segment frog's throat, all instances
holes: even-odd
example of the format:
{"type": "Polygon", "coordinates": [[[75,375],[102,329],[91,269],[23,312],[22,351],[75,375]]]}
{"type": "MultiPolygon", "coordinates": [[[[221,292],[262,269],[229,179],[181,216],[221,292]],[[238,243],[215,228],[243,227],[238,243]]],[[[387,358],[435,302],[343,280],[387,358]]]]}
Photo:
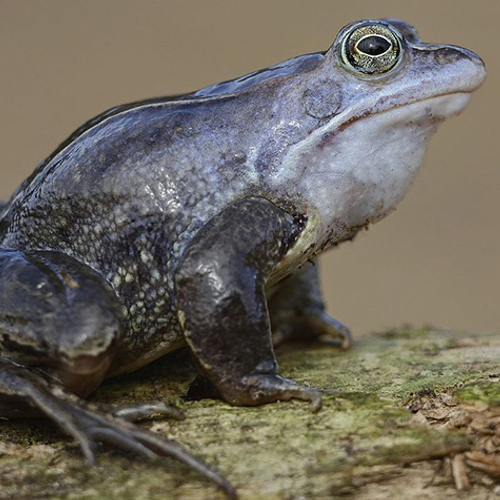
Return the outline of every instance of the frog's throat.
{"type": "Polygon", "coordinates": [[[418,170],[429,142],[441,121],[460,112],[469,104],[471,94],[467,92],[458,92],[423,99],[404,106],[396,106],[381,112],[358,117],[348,123],[340,117],[337,123],[317,131],[291,149],[274,181],[282,186],[292,186],[298,192],[289,194],[302,198],[303,206],[298,208],[307,214],[308,223],[294,246],[285,257],[276,272],[278,276],[286,274],[291,266],[312,258],[321,250],[351,238],[362,228],[383,218],[395,208],[410,186],[418,170]]]}

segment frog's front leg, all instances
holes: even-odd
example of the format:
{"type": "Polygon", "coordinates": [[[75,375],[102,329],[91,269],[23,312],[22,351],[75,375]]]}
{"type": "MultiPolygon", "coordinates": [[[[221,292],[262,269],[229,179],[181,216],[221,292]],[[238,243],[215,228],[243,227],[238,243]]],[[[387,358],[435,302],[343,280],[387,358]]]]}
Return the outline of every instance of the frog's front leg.
{"type": "Polygon", "coordinates": [[[273,333],[273,340],[275,346],[290,340],[309,341],[317,340],[344,349],[349,348],[352,342],[350,330],[343,324],[326,313],[319,280],[319,265],[314,262],[305,265],[275,285],[271,291],[268,303],[273,333]]]}
{"type": "Polygon", "coordinates": [[[234,405],[258,405],[279,400],[300,399],[310,401],[313,409],[319,409],[321,402],[321,394],[318,390],[301,386],[279,375],[276,359],[273,350],[265,290],[265,283],[272,270],[288,251],[303,228],[291,215],[264,199],[252,198],[234,203],[207,223],[196,236],[187,251],[176,275],[177,294],[179,303],[179,317],[186,340],[202,372],[225,400],[234,405]]]}
{"type": "Polygon", "coordinates": [[[0,247],[0,415],[12,417],[47,416],[76,439],[88,460],[94,464],[96,442],[101,441],[149,458],[169,456],[185,463],[213,481],[231,497],[235,497],[234,489],[223,477],[176,443],[144,430],[127,421],[155,411],[170,414],[180,419],[182,415],[161,404],[138,406],[111,413],[90,405],[74,394],[87,395],[101,383],[124,331],[123,311],[113,290],[97,273],[68,256],[60,253],[39,251],[23,252],[0,247]]]}

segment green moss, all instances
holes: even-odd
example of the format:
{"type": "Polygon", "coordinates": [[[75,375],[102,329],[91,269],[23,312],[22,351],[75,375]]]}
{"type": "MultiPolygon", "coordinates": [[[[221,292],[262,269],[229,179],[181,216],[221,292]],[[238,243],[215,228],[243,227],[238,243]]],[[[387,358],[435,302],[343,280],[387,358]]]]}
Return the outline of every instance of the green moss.
{"type": "Polygon", "coordinates": [[[500,407],[500,386],[497,380],[493,381],[479,381],[468,385],[457,390],[455,394],[456,400],[462,403],[487,405],[489,407],[500,407]]]}
{"type": "Polygon", "coordinates": [[[418,329],[414,328],[410,325],[405,325],[400,328],[387,331],[380,334],[382,338],[394,340],[395,339],[413,339],[421,335],[424,336],[428,336],[428,334],[434,330],[430,327],[426,327],[418,329]]]}
{"type": "MultiPolygon", "coordinates": [[[[222,402],[208,400],[191,402],[181,399],[194,374],[183,354],[153,364],[145,370],[106,383],[93,397],[94,402],[119,405],[162,399],[177,403],[189,417],[183,421],[156,420],[140,424],[180,442],[223,472],[237,488],[243,499],[329,498],[358,493],[388,480],[404,489],[412,469],[404,464],[423,462],[419,477],[425,478],[425,470],[431,471],[427,481],[433,482],[432,460],[469,449],[472,442],[462,433],[441,431],[416,425],[412,420],[413,414],[401,404],[409,396],[426,390],[439,391],[458,388],[457,395],[461,401],[499,405],[500,389],[487,377],[498,369],[499,350],[495,336],[482,335],[471,341],[468,336],[449,332],[406,329],[400,332],[371,336],[357,343],[350,351],[342,352],[319,346],[309,349],[295,346],[280,350],[279,355],[282,374],[303,383],[331,390],[332,394],[325,395],[323,409],[316,414],[310,412],[306,404],[299,402],[280,403],[254,408],[234,408],[222,402]]],[[[123,499],[208,499],[223,498],[210,483],[184,466],[169,460],[149,462],[103,447],[98,468],[88,467],[76,445],[45,421],[0,422],[0,500],[16,498],[123,499]]],[[[453,486],[448,483],[427,485],[427,493],[437,498],[453,495],[453,486]]],[[[410,487],[404,498],[415,498],[410,487]]]]}
{"type": "Polygon", "coordinates": [[[430,429],[415,428],[411,429],[407,429],[384,436],[384,438],[373,442],[371,452],[365,459],[363,463],[367,465],[376,465],[393,463],[402,464],[417,462],[425,460],[430,460],[451,455],[468,450],[471,446],[471,439],[467,437],[464,433],[446,433],[441,431],[430,429]]]}

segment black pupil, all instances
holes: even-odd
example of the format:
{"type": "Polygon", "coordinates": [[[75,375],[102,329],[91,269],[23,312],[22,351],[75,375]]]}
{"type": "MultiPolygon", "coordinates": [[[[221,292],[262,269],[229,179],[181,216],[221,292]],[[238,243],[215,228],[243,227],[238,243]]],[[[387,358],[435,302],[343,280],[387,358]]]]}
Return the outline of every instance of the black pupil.
{"type": "Polygon", "coordinates": [[[372,35],[365,38],[360,41],[357,46],[358,50],[368,55],[377,56],[382,54],[386,52],[391,46],[389,42],[384,38],[376,35],[372,35]]]}

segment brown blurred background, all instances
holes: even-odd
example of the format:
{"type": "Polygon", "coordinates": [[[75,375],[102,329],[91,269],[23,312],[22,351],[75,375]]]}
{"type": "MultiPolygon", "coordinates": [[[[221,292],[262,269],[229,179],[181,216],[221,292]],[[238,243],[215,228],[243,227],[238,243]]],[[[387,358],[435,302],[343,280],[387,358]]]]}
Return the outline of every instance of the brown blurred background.
{"type": "Polygon", "coordinates": [[[327,49],[344,23],[367,17],[399,17],[417,26],[424,41],[455,43],[476,51],[486,62],[490,77],[463,115],[445,124],[434,139],[419,178],[398,211],[357,238],[322,257],[324,285],[330,310],[353,328],[355,335],[408,323],[418,326],[430,324],[465,330],[500,330],[500,171],[498,164],[500,97],[498,43],[499,0],[421,0],[412,2],[391,0],[345,2],[333,0],[135,0],[0,0],[0,143],[2,158],[0,165],[0,198],[5,198],[61,141],[85,120],[114,105],[147,97],[185,92],[258,69],[299,54],[327,49]]]}

